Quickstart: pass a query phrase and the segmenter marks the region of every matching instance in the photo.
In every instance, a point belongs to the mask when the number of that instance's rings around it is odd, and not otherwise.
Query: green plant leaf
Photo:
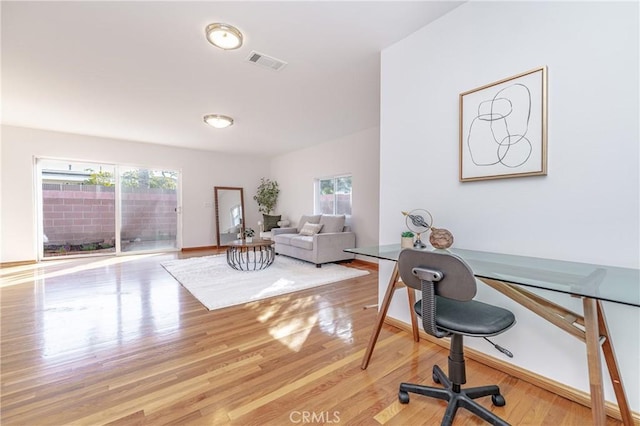
[[[257,203],[259,207],[259,212],[265,214],[269,214],[275,208],[280,190],[276,181],[272,181],[269,179],[261,178],[261,182],[257,189],[257,193],[253,198]]]

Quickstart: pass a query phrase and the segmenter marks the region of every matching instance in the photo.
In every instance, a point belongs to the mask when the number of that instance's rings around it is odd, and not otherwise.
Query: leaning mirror
[[[217,243],[218,247],[224,246],[228,245],[231,241],[238,239],[238,235],[242,230],[244,222],[244,211],[243,188],[237,187],[214,187],[215,207],[216,233]]]

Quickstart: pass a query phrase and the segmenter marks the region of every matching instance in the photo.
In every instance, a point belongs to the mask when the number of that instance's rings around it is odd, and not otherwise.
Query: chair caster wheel
[[[399,390],[398,396],[399,402],[402,404],[408,404],[409,402],[409,396],[408,392],[400,391]]]
[[[497,395],[492,395],[491,399],[494,406],[502,407],[503,406],[507,403],[506,402],[503,396],[499,394]]]
[[[437,383],[435,384],[440,384],[440,380],[438,375],[434,372],[432,374],[432,378],[433,382]]]

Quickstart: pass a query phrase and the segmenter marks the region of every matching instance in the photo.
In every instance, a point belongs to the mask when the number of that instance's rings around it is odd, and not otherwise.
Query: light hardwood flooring
[[[360,370],[361,361],[377,312],[363,307],[377,302],[377,271],[364,262],[354,262],[351,266],[370,269],[366,276],[231,308],[209,311],[159,266],[162,261],[178,257],[203,256],[213,252],[192,252],[188,253],[59,260],[1,269],[1,425],[139,425],[143,424],[250,425],[338,424],[345,425],[438,425],[444,412],[445,403],[413,395],[408,406],[397,403],[398,384],[403,381],[431,383],[431,366],[436,362],[446,369],[447,351],[427,342],[414,343],[410,334],[385,325],[368,369]],[[506,407],[493,407],[489,398],[483,398],[483,404],[513,425],[586,425],[592,423],[589,409],[473,361],[467,361],[467,386],[498,383],[507,401]],[[484,424],[463,410],[459,410],[454,425]],[[620,422],[608,418],[608,424],[616,425]]]

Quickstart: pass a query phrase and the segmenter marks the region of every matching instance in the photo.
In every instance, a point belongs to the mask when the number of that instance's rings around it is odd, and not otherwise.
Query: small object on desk
[[[410,231],[403,231],[401,235],[401,248],[412,248],[414,243],[414,233]]]
[[[418,249],[426,248],[426,245],[421,240],[421,234],[429,230],[433,223],[433,218],[430,212],[424,209],[414,209],[409,212],[401,211],[402,215],[406,216],[405,222],[408,229],[416,233],[417,237],[413,245],[414,248],[420,248]]]
[[[431,244],[434,248],[441,249],[446,249],[452,246],[454,240],[453,236],[449,230],[442,228],[438,228],[432,227],[430,237],[429,235],[429,240]]]

